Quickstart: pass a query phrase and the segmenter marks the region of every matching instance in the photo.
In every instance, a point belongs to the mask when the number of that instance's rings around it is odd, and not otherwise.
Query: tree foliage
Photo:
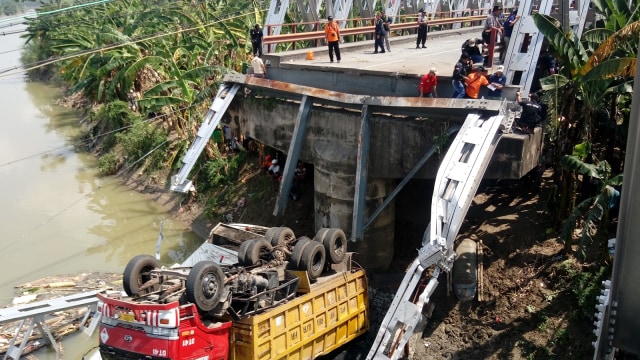
[[[123,124],[118,138],[130,162],[135,162],[145,151],[157,144],[149,138],[172,138],[165,151],[164,165],[170,166],[192,139],[221,78],[226,72],[241,70],[250,52],[249,29],[256,23],[261,23],[265,7],[262,1],[242,2],[221,0],[213,1],[168,1],[122,0],[81,8],[70,7],[68,11],[48,12],[62,8],[62,3],[43,4],[38,10],[39,16],[28,19],[26,40],[29,45],[29,55],[24,57],[35,63],[57,58],[62,60],[45,67],[34,67],[31,76],[61,77],[71,93],[80,92],[94,106],[103,106],[116,102],[120,104],[131,102],[130,94],[136,94],[135,106],[128,106],[143,118],[150,114],[163,116],[161,129],[137,124],[132,127]],[[116,130],[112,123],[100,128],[110,131]],[[104,116],[111,122],[123,116]],[[134,133],[144,138],[134,140],[130,134]]]
[[[602,27],[590,29],[579,40],[573,30],[565,34],[554,17],[538,14],[533,15],[534,23],[547,40],[558,60],[560,72],[540,80],[541,87],[551,115],[546,129],[549,136],[548,147],[553,155],[550,161],[555,166],[554,177],[560,189],[559,218],[563,220],[560,239],[568,252],[572,249],[574,229],[579,228],[578,257],[584,259],[587,250],[594,242],[601,246],[607,237],[609,204],[616,191],[614,186],[621,177],[609,178],[611,173],[621,173],[628,125],[633,80],[635,73],[640,25],[637,11],[632,11],[623,0],[597,0],[593,2],[596,11],[607,16]]]

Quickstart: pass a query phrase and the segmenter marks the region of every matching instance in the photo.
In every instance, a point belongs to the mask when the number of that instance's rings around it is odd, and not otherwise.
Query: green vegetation
[[[548,151],[547,161],[554,167],[554,183],[558,185],[558,198],[551,215],[557,222],[556,227],[565,219],[559,240],[565,243],[565,252],[571,253],[576,240],[578,245],[577,257],[584,261],[607,262],[606,242],[609,237],[609,213],[611,200],[615,198],[614,187],[620,186],[622,178],[610,174],[621,174],[625,150],[632,90],[640,31],[640,13],[626,2],[615,0],[597,0],[592,2],[596,11],[605,16],[604,27],[587,30],[579,40],[573,30],[565,34],[556,20],[548,16],[537,14],[533,15],[535,24],[548,41],[559,61],[559,73],[540,79],[545,101],[549,108],[545,132],[549,137],[546,147]],[[581,232],[578,240],[573,235],[575,227]]]
[[[109,153],[104,155],[103,155],[98,158],[98,170],[101,175],[106,176],[117,174],[116,173],[118,165],[116,155],[113,153]]]
[[[594,271],[584,271],[578,274],[577,275],[574,280],[572,290],[576,297],[579,306],[585,314],[592,314],[596,305],[596,298],[600,295],[602,283],[603,280],[610,277],[610,270],[606,267],[603,266]]]
[[[90,128],[86,138],[94,147],[98,142],[100,174],[109,175],[121,170],[136,169],[150,175],[174,170],[192,140],[223,75],[233,71],[240,71],[247,62],[251,47],[247,30],[256,23],[261,23],[267,4],[261,1],[241,2],[205,2],[201,1],[151,2],[140,0],[106,2],[98,6],[76,7],[72,2],[54,1],[37,8],[38,16],[27,20],[27,45],[21,58],[31,78],[59,82],[72,94],[80,94],[90,106],[86,123]],[[210,143],[200,161],[204,174],[200,184],[206,189],[216,189],[236,176],[242,156],[229,159],[221,156]]]
[[[142,167],[152,171],[164,169],[164,152],[166,151],[167,137],[165,132],[156,128],[145,122],[136,122],[129,130],[125,132],[118,133],[116,137],[122,149],[125,159],[135,159],[136,162],[144,160]]]

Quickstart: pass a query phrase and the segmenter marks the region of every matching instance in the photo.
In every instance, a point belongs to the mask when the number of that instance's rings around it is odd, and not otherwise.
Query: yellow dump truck
[[[212,232],[213,236],[181,265],[165,268],[160,266],[155,258],[144,255],[135,257],[125,268],[123,282],[126,298],[120,294],[100,294],[98,308],[101,314],[99,349],[102,359],[174,359],[207,360],[290,359],[313,359],[336,349],[366,332],[369,326],[367,280],[364,270],[354,266],[346,249],[346,239],[341,229],[321,229],[313,239],[304,237],[296,238],[289,228],[263,228],[246,225],[219,225]],[[236,254],[217,244],[222,241],[241,244]]]

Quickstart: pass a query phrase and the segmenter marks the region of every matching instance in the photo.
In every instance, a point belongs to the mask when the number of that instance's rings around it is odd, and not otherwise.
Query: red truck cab
[[[214,322],[207,324],[203,323],[194,304],[179,305],[178,301],[167,304],[141,304],[126,302],[116,298],[98,294],[99,301],[98,308],[102,315],[100,331],[100,352],[104,360],[148,359],[159,360],[179,359],[192,360],[227,360],[229,351],[229,336],[232,322]]]

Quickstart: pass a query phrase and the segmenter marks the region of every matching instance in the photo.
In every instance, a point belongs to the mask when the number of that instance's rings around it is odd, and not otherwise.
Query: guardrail
[[[263,44],[267,46],[267,52],[272,52],[277,51],[276,46],[282,44],[291,43],[291,47],[285,50],[295,50],[299,42],[309,42],[300,48],[313,47],[319,47],[319,40],[324,40],[325,36],[324,31],[320,30],[322,22],[304,22],[296,24],[267,25],[267,34],[270,34],[272,27],[283,27],[289,29],[289,33],[274,35],[265,35],[263,39]],[[465,10],[442,13],[448,16],[455,16],[456,13],[465,14],[470,14],[479,13],[476,15],[470,15],[455,17],[440,17],[436,16],[428,21],[429,32],[441,30],[450,29],[456,24],[463,28],[481,25],[488,15],[484,14],[479,14],[485,9],[473,10]],[[340,31],[342,37],[349,37],[347,42],[354,42],[371,39],[375,30],[374,22],[374,18],[360,18],[362,19],[340,20],[335,20],[339,22],[347,22],[355,26],[342,28]],[[399,21],[395,22],[390,25],[391,31],[398,32],[402,35],[406,32],[411,33],[412,29],[417,31],[417,15],[399,15]],[[297,32],[298,26],[302,26],[313,29],[312,31]],[[358,35],[364,35],[368,37],[364,39],[358,39]]]

